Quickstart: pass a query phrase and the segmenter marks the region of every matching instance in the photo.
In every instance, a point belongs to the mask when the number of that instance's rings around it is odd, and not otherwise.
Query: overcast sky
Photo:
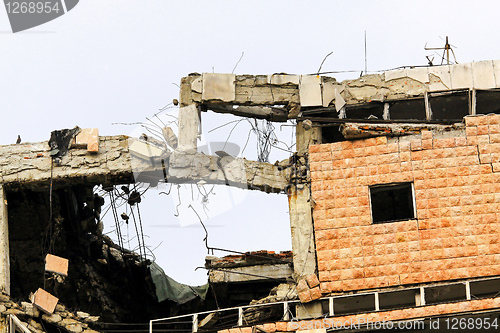
[[[315,73],[324,57],[332,51],[321,71],[355,71],[349,77],[357,77],[364,68],[364,31],[367,36],[367,63],[369,72],[409,65],[427,65],[426,55],[432,55],[439,64],[439,55],[424,50],[424,46],[441,47],[447,34],[454,47],[458,62],[500,59],[500,37],[498,33],[499,1],[248,1],[84,0],[68,13],[52,21],[24,32],[12,34],[4,7],[0,8],[0,106],[3,117],[0,144],[13,144],[20,133],[24,143],[48,140],[52,130],[79,126],[83,128],[98,127],[101,135],[125,134],[138,136],[142,130],[136,126],[112,125],[116,123],[143,122],[177,97],[180,78],[194,72],[231,72],[244,51],[243,57],[235,70],[235,74],[265,74],[281,72],[304,74]],[[291,250],[291,245],[286,196],[220,188],[207,205],[209,211],[200,214],[209,227],[209,246],[241,251],[254,250]],[[175,217],[177,201],[174,187],[169,197],[154,191],[148,192],[141,208],[148,246],[156,247],[156,259],[168,274],[182,283],[201,284],[206,281],[206,272],[195,268],[204,264],[204,234],[195,215],[189,214],[187,201],[180,208],[181,221]],[[208,112],[202,116],[205,132],[234,119]],[[206,135],[203,144],[228,138],[232,124]],[[249,128],[242,124],[229,140],[242,147],[245,143]],[[292,139],[290,131],[278,124],[275,131],[289,143]],[[243,155],[255,159],[255,144],[250,144]],[[201,207],[200,199],[186,187],[183,192]],[[331,74],[340,80],[347,76]],[[282,154],[270,161],[287,157]]]

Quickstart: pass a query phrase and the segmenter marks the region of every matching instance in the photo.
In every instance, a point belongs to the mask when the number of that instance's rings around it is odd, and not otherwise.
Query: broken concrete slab
[[[164,154],[163,150],[147,142],[131,138],[129,140],[129,150],[132,155],[143,159],[160,158]]]
[[[235,83],[236,75],[234,74],[205,73],[203,72],[202,79],[202,100],[207,101],[213,100],[217,101],[230,102],[235,100]]]
[[[332,101],[336,98],[336,90],[338,86],[331,82],[324,82],[322,86],[323,107],[328,107]]]
[[[300,103],[301,107],[316,106],[322,106],[323,102],[322,103],[321,86],[321,77],[318,75],[302,75],[300,81],[299,87]]]
[[[346,122],[341,124],[339,130],[346,139],[357,139],[373,137],[386,136],[393,137],[417,134],[424,130],[429,130],[446,132],[447,131],[464,129],[464,125],[460,123],[448,125],[413,123],[358,123]]]
[[[449,65],[445,65],[441,66],[434,66],[428,68],[429,76],[429,92],[447,90],[452,89],[452,84],[451,80],[450,67]]]
[[[278,74],[269,74],[271,75],[267,75],[267,82],[268,84],[277,85],[287,85],[285,84],[299,85],[300,80],[300,76],[298,75]]]
[[[165,140],[168,146],[172,148],[172,149],[176,149],[178,146],[178,139],[171,127],[163,127],[162,129],[162,133]]]
[[[346,101],[344,99],[341,94],[342,90],[337,88],[335,90],[335,108],[337,112],[340,112],[342,108],[346,105]]]

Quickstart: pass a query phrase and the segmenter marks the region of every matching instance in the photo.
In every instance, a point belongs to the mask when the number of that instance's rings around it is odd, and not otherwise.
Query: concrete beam
[[[261,190],[267,193],[276,193],[283,192],[288,183],[284,172],[280,167],[267,163],[263,163],[230,156],[226,156],[222,157],[205,155],[201,153],[189,154],[175,152],[171,154],[166,171],[168,182],[179,183],[196,183],[200,181],[215,184],[225,184],[231,186],[247,189]]]
[[[197,103],[217,104],[228,105],[232,104],[236,105],[255,106],[285,105],[291,107],[300,103],[299,98],[298,82],[288,82],[284,84],[270,84],[267,75],[235,75],[234,88],[235,96],[233,101],[217,99],[204,99],[202,93],[205,88],[202,81],[204,76],[196,73],[181,79],[180,101],[180,105],[185,106]]]
[[[59,187],[81,183],[90,184],[122,184],[140,181],[155,184],[166,179],[168,182],[183,183],[195,183],[202,181],[212,184],[225,184],[242,188],[259,190],[274,193],[283,192],[287,184],[285,173],[282,168],[268,163],[264,163],[226,156],[208,156],[201,153],[188,153],[177,150],[170,155],[166,153],[157,155],[132,153],[129,148],[136,140],[123,136],[100,137],[99,152],[95,154],[88,153],[86,149],[70,149],[67,155],[63,156],[59,165],[52,165],[52,159],[49,154],[49,147],[47,142],[0,146],[0,181],[8,190],[21,187],[35,189],[46,188],[50,185],[51,177],[55,187]]]
[[[99,141],[99,153],[90,153],[85,149],[70,149],[67,155],[63,156],[59,165],[52,165],[52,159],[49,153],[50,149],[47,142],[29,143],[4,146],[0,146],[0,181],[7,190],[19,187],[38,189],[42,187],[48,187],[52,178],[55,187],[85,183],[103,184],[114,183],[130,183],[134,181],[131,165],[131,158],[128,147],[128,136],[100,136]]]
[[[258,281],[273,280],[286,280],[292,278],[293,270],[290,264],[274,264],[272,265],[258,265],[241,267],[225,268],[215,268],[210,270],[209,279],[210,283],[219,283],[226,282],[224,283]]]
[[[286,122],[288,119],[288,110],[284,108],[269,107],[259,106],[237,106],[217,104],[209,104],[205,105],[207,109],[211,110],[217,113],[229,113],[238,116],[245,117],[249,117],[259,119],[265,119],[270,121],[279,122]]]

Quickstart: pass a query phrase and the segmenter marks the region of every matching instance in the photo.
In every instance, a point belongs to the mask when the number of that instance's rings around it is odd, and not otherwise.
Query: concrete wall
[[[319,276],[322,292],[355,290],[500,274],[500,115],[465,117],[467,129],[441,133],[424,131],[419,135],[390,139],[383,137],[310,146],[311,188],[316,205],[313,211]],[[397,182],[414,182],[417,220],[372,224],[369,190],[370,185],[392,183]]]

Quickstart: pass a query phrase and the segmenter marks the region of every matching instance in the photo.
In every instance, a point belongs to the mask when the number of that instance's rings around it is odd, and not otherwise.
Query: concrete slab
[[[429,89],[431,92],[434,91],[446,90],[451,89],[451,79],[450,68],[449,64],[444,66],[436,66],[428,68],[429,78]],[[433,80],[431,76],[437,77],[437,80]]]
[[[493,63],[494,74],[495,80],[495,86],[496,88],[500,88],[500,60],[494,60]]]
[[[323,107],[328,107],[331,102],[335,99],[336,93],[335,93],[337,85],[336,85],[331,82],[324,82],[322,86],[322,93]]]
[[[346,102],[341,95],[341,90],[337,89],[335,89],[335,107],[338,113],[344,106],[345,106]]]
[[[284,74],[286,75],[278,74],[272,74],[268,75],[267,76],[267,83],[269,84],[276,85],[280,85],[291,84],[298,85],[300,80],[300,76],[298,75],[290,75]]]
[[[321,77],[316,75],[302,75],[299,86],[300,105],[303,107],[312,106],[322,106],[323,102],[322,103],[321,81]]]
[[[407,77],[407,70],[403,68],[404,69],[397,69],[385,72],[385,81],[388,81],[397,79]]]
[[[473,88],[474,84],[472,73],[472,67],[470,63],[464,63],[466,64],[461,64],[450,66],[451,84],[451,89],[464,89]]]
[[[496,87],[494,69],[493,65],[493,61],[483,61],[477,62],[472,63],[473,80],[474,84],[474,88],[479,89],[491,89]]]
[[[218,100],[226,102],[231,102],[235,100],[235,81],[236,77],[235,74],[202,73],[202,100]]]
[[[419,68],[415,68],[407,69],[407,75],[408,77],[420,82],[425,83],[429,82],[428,74],[428,70],[427,67],[421,67]]]
[[[129,150],[131,154],[137,157],[145,159],[149,159],[153,157],[159,157],[162,155],[163,151],[160,149],[152,145],[142,141],[133,139],[131,139],[133,138],[129,139]]]
[[[200,93],[202,93],[203,89],[202,79],[200,76],[193,81],[191,85],[191,89],[195,92]]]

